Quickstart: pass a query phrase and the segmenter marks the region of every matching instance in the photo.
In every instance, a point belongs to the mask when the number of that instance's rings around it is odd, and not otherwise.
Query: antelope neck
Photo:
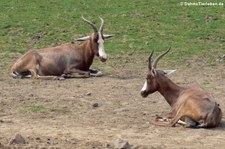
[[[171,107],[176,103],[179,96],[184,89],[184,88],[181,87],[177,85],[168,78],[165,79],[167,80],[159,81],[159,88],[158,90],[161,94],[166,100]]]
[[[84,55],[83,53],[85,64],[86,62],[86,68],[87,66],[88,70],[91,65],[93,61],[95,54],[94,50],[95,51],[94,47],[95,48],[93,45],[91,40],[86,41],[83,45],[83,50],[82,48]]]

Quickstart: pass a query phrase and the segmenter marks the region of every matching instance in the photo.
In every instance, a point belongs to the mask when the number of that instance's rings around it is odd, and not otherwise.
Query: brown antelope
[[[170,51],[170,47],[168,50],[157,57],[153,64],[151,62],[151,58],[154,51],[152,51],[149,57],[149,61],[147,75],[144,86],[141,90],[141,96],[146,97],[151,94],[157,91],[161,93],[161,94],[165,99],[171,107],[171,112],[168,114],[157,116],[154,124],[162,126],[166,126],[170,127],[175,126],[176,123],[179,123],[186,127],[201,128],[209,127],[213,127],[217,126],[220,122],[222,117],[222,113],[219,106],[211,95],[205,91],[198,85],[192,85],[186,88],[181,87],[177,85],[169,79],[166,75],[171,73],[176,70],[168,70],[166,71],[156,70],[156,66],[160,59]]]
[[[91,35],[77,39],[77,41],[85,41],[82,45],[69,44],[65,44],[55,47],[47,48],[39,50],[33,50],[28,52],[24,55],[13,65],[11,69],[11,73],[14,78],[24,78],[49,79],[58,79],[73,78],[77,78],[95,76],[100,76],[103,74],[99,71],[93,70],[90,69],[93,59],[95,55],[99,57],[102,62],[104,62],[108,59],[104,49],[104,39],[112,37],[112,35],[107,35],[103,33],[104,20],[100,17],[101,23],[99,30],[97,28],[92,22],[86,19],[82,15],[82,19],[92,27],[94,31]]]

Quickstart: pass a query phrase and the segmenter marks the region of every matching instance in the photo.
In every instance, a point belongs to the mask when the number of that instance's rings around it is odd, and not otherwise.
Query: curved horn
[[[90,21],[86,19],[82,16],[82,19],[86,22],[92,27],[95,32],[98,32],[98,30],[94,24]]]
[[[103,31],[104,21],[101,17],[99,17],[101,21],[101,25],[99,29],[100,33],[101,32]]]
[[[153,64],[153,68],[156,68],[158,61],[165,55],[170,51],[171,47],[169,49],[157,57]]]
[[[151,59],[154,52],[154,50],[153,50],[150,55],[148,61],[149,59],[148,67],[151,71],[152,68]]]

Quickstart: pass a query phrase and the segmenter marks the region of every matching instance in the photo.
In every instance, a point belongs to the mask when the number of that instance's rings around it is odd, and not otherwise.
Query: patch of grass
[[[24,107],[25,111],[32,112],[36,112],[34,113],[39,112],[44,112],[48,111],[48,108],[47,108],[43,106],[28,106]]]
[[[68,107],[64,107],[62,108],[58,109],[60,108],[50,108],[49,111],[52,112],[56,112],[59,113],[57,112],[62,113],[66,113],[70,112],[69,108]]]
[[[115,37],[106,41],[105,46],[106,51],[112,54],[117,54],[121,52],[129,52],[149,54],[152,49],[155,49],[157,55],[172,45],[172,54],[168,55],[168,60],[181,61],[184,59],[194,56],[206,61],[214,62],[216,56],[224,54],[225,38],[225,30],[224,26],[225,22],[224,10],[224,6],[179,6],[180,0],[167,1],[159,0],[144,1],[142,0],[125,0],[121,1],[107,0],[103,3],[98,0],[87,0],[79,1],[69,0],[65,1],[53,0],[26,1],[26,2],[14,0],[10,1],[6,0],[2,0],[0,7],[0,46],[1,52],[5,52],[14,53],[18,52],[22,54],[31,49],[39,49],[72,41],[80,35],[89,35],[93,30],[81,18],[82,15],[99,25],[100,21],[98,16],[105,18],[105,27],[104,32],[110,34],[114,34]],[[210,51],[217,49],[213,57]],[[222,1],[216,0],[213,2],[220,2]],[[200,2],[207,2],[205,0]]]
[[[28,106],[24,107],[24,110],[28,112],[32,112],[36,113],[43,112],[51,112],[62,113],[66,113],[70,112],[69,108],[68,107],[58,108],[52,108],[46,107],[42,105],[36,105],[38,106],[34,105],[36,106]]]
[[[220,74],[220,75],[222,79],[225,79],[225,74],[223,73]]]
[[[204,85],[209,85],[211,83],[207,80],[205,80],[201,83]]]
[[[4,109],[2,108],[0,108],[0,113],[4,113]]]

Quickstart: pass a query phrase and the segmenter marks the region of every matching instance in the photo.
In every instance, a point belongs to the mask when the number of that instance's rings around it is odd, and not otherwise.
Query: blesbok
[[[161,93],[161,94],[165,99],[171,107],[171,112],[167,114],[156,117],[154,124],[162,126],[166,126],[170,127],[174,126],[178,123],[186,127],[200,128],[209,127],[213,127],[217,126],[220,122],[222,117],[222,112],[219,106],[212,96],[201,88],[200,86],[196,84],[190,86],[186,88],[181,87],[177,85],[169,79],[166,75],[171,73],[176,70],[170,70],[164,71],[160,70],[156,70],[156,66],[160,59],[170,51],[170,47],[169,49],[157,57],[152,65],[151,60],[154,50],[150,53],[149,60],[148,69],[146,79],[143,87],[141,90],[141,96],[146,97],[151,94],[157,91]]]
[[[100,76],[103,74],[99,71],[95,70],[91,70],[90,67],[92,65],[93,61],[95,55],[99,57],[102,62],[104,62],[108,59],[104,49],[104,39],[112,37],[112,35],[103,34],[104,20],[100,17],[101,23],[99,30],[97,28],[92,22],[86,19],[82,15],[82,19],[91,26],[94,31],[91,35],[77,39],[77,41],[85,41],[82,45],[70,44],[64,44],[59,46],[37,50],[32,50],[28,52],[24,55],[12,66],[11,71],[11,75],[15,78],[24,78],[49,79],[54,79],[75,78],[95,76]]]

